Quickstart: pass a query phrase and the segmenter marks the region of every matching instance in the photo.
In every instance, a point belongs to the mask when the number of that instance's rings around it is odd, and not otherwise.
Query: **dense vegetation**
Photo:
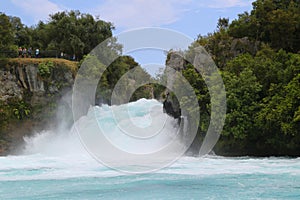
[[[82,59],[84,55],[88,54],[94,47],[104,40],[112,36],[112,29],[114,28],[111,23],[95,18],[89,14],[83,14],[78,11],[72,11],[68,12],[64,11],[65,12],[59,12],[50,16],[47,23],[40,21],[36,26],[28,27],[21,23],[21,19],[17,17],[7,16],[3,13],[0,14],[0,34],[1,42],[0,47],[1,51],[6,50],[13,50],[17,51],[17,47],[24,47],[28,48],[31,47],[34,49],[38,48],[43,51],[54,52],[60,55],[62,53],[71,56],[75,55],[78,60]]]
[[[206,36],[201,36],[194,42],[203,45],[212,56],[221,72],[226,89],[227,99],[227,113],[225,126],[218,144],[215,149],[216,153],[227,155],[300,155],[300,39],[300,2],[291,0],[258,0],[253,3],[253,9],[250,13],[244,13],[230,23],[226,18],[219,19],[217,31]],[[202,78],[193,67],[187,64],[182,74],[190,81],[196,92],[201,109],[202,119],[199,134],[205,131],[210,113],[209,95]]]
[[[219,19],[216,31],[205,36],[200,35],[191,47],[196,44],[203,45],[210,54],[219,68],[226,88],[227,100],[227,114],[225,126],[220,139],[215,148],[216,153],[224,155],[254,155],[258,156],[273,155],[300,155],[300,37],[300,0],[256,0],[250,13],[245,12],[231,22],[226,18]],[[29,47],[58,52],[62,52],[70,56],[75,55],[78,60],[85,58],[89,59],[92,55],[87,55],[94,47],[107,38],[112,36],[112,24],[93,17],[88,14],[82,14],[77,11],[62,12],[51,15],[48,22],[39,22],[35,27],[27,27],[22,24],[20,19],[16,17],[10,17],[0,13],[0,57],[7,56],[6,52],[17,51],[18,46]],[[96,103],[109,103],[112,90],[119,79],[128,71],[139,66],[130,56],[121,56],[105,70],[97,89]],[[201,140],[209,124],[211,102],[208,90],[203,79],[190,63],[186,63],[181,72],[194,88],[200,105],[201,117],[197,140]],[[0,128],[5,127],[10,119],[21,120],[25,118],[31,118],[34,114],[30,109],[30,103],[25,100],[15,100],[10,103],[0,101],[0,112],[5,113],[0,115]],[[131,100],[137,99],[141,97],[160,97],[165,88],[157,85],[147,85],[136,91]],[[48,80],[53,66],[52,62],[42,62],[38,67],[41,78]],[[136,68],[138,76],[131,79],[145,79],[150,77],[142,68]],[[113,40],[112,47],[116,54],[121,55],[121,47]],[[134,85],[133,80],[123,84],[125,92]],[[97,67],[90,69],[90,74],[97,75]],[[98,67],[105,64],[105,60],[99,59]],[[0,129],[0,147],[4,140]],[[186,55],[192,55],[193,51],[188,51]],[[22,62],[28,62],[24,58]]]

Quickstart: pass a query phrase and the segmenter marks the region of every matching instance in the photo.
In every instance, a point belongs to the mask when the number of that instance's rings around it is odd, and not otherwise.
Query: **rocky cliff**
[[[182,134],[183,140],[189,141],[191,136],[191,132],[197,132],[195,124],[192,116],[188,115],[189,116],[183,116],[180,105],[179,100],[173,92],[167,89],[165,92],[166,94],[166,98],[163,103],[164,112],[178,120],[178,123],[184,123],[184,129],[181,134]],[[166,66],[165,73],[167,76],[167,88],[176,88],[180,90],[186,90],[182,85],[178,84],[178,80],[181,77],[177,77],[176,73],[181,73],[186,67],[188,63],[185,59],[181,52],[169,52],[166,62]],[[199,134],[197,134],[189,148],[186,153],[189,155],[197,156],[202,142],[202,140],[199,136]],[[194,105],[191,105],[192,110]],[[183,122],[182,119],[186,119]],[[186,92],[181,92],[184,93]]]
[[[38,131],[44,128],[45,124],[49,124],[50,119],[54,116],[57,105],[57,101],[72,87],[77,69],[77,63],[61,59],[35,59],[31,58],[25,59],[18,59],[9,59],[4,62],[1,62],[0,71],[0,155],[3,154],[14,151],[15,144],[22,142],[24,135],[32,134],[34,131]]]
[[[186,62],[182,56],[178,53],[174,52],[168,53],[168,57],[166,61],[166,67],[165,72],[167,75],[167,88],[173,88],[174,84],[174,80],[175,74],[173,73],[179,72],[183,69],[186,64]],[[179,119],[181,115],[181,111],[180,106],[178,100],[174,94],[170,91],[168,89],[164,92],[166,93],[166,98],[163,103],[164,112],[177,119]]]

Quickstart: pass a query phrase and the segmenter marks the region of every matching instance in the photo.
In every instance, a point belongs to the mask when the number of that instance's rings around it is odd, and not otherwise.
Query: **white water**
[[[35,155],[12,156],[0,157],[0,181],[19,180],[53,180],[83,177],[113,177],[123,175],[123,173],[110,169],[98,163],[88,155],[81,155],[47,156],[40,154],[33,154]],[[208,176],[222,174],[232,175],[251,174],[267,174],[271,175],[286,174],[293,176],[300,176],[300,159],[270,158],[266,158],[262,159],[245,157],[241,158],[228,158],[213,156],[209,156],[200,158],[188,157],[183,157],[172,165],[155,173],[161,174],[177,174],[201,176]]]
[[[102,144],[97,135],[100,129],[108,141],[122,151],[139,155],[150,154],[153,152],[159,152],[171,143],[176,142],[181,145],[179,138],[179,126],[175,120],[163,112],[162,104],[156,100],[151,100],[142,99],[125,105],[115,106],[107,106],[107,105],[91,107],[87,115],[79,119],[73,127],[69,130],[64,129],[44,131],[33,136],[24,138],[26,144],[22,154],[30,157],[37,156],[46,158],[51,157],[61,158],[61,160],[67,160],[73,165],[77,162],[87,162],[91,165],[101,165],[100,163],[96,163],[92,157],[84,147],[85,143],[79,139],[78,130],[83,128],[83,133],[88,132],[90,135],[88,139],[92,144],[96,142],[97,148],[100,148]],[[124,160],[124,156],[115,155],[108,149],[101,149],[101,153],[108,157],[115,162],[119,162],[118,165],[123,164]],[[172,157],[177,150],[172,151],[169,150],[157,155],[167,157]],[[142,164],[148,167],[154,161],[149,159],[145,161],[141,160]],[[59,127],[66,127],[61,120]],[[159,163],[159,166],[152,169],[161,168]]]
[[[86,155],[87,151],[83,147],[82,143],[79,138],[77,130],[83,127],[90,127],[101,130],[107,139],[121,150],[132,153],[142,154],[154,152],[170,143],[178,133],[179,128],[176,121],[163,112],[162,104],[156,100],[152,100],[140,99],[140,100],[123,105],[117,106],[107,106],[107,105],[91,107],[86,117],[84,116],[76,122],[76,128],[74,125],[70,130],[64,129],[44,131],[33,136],[24,138],[26,145],[23,154],[40,154],[52,156],[79,155]],[[92,124],[95,117],[97,124]],[[67,127],[62,124],[57,127]],[[59,122],[64,124],[64,121]]]
[[[216,156],[196,157],[182,157],[170,166],[150,174],[135,175],[122,173],[104,166],[91,157],[83,147],[74,130],[45,131],[25,139],[27,143],[22,155],[0,157],[0,199],[177,199],[279,199],[300,199],[300,158],[295,159],[281,158],[252,158],[248,157],[236,158],[227,158]],[[133,109],[129,114],[134,118],[136,125],[143,127],[153,123],[154,119],[164,120],[166,115],[154,107],[162,105],[155,100],[141,100],[131,104]],[[177,131],[172,120],[168,122],[170,132],[166,133],[162,138],[154,139],[152,144],[142,146],[147,150],[140,149],[141,147],[135,148],[120,144],[123,149],[130,151],[140,150],[146,152],[165,144],[164,139],[170,137],[172,131]],[[105,111],[107,107],[96,107],[92,110],[102,114],[101,122],[110,121],[111,113]],[[119,140],[111,138],[115,142],[119,142],[125,138]],[[87,122],[87,117],[81,123]],[[118,107],[122,111],[124,107]],[[113,126],[107,126],[112,130]],[[121,133],[115,132],[115,136]],[[134,140],[128,142],[137,143]]]

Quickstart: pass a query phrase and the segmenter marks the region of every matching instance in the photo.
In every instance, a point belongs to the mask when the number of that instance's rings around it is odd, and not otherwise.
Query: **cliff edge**
[[[46,128],[45,126],[51,126],[50,120],[54,117],[58,102],[61,97],[72,88],[77,70],[78,66],[78,63],[62,59],[48,58],[42,58],[38,59],[34,58],[14,58],[1,61],[0,68],[0,155],[5,155],[9,153],[13,153],[16,149],[13,149],[19,144],[23,142],[23,137]]]

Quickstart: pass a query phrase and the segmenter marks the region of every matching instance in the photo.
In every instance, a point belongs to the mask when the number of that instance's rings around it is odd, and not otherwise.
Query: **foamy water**
[[[63,179],[83,177],[102,177],[119,176],[124,174],[105,166],[95,160],[88,155],[70,156],[62,156],[58,157],[54,156],[45,156],[41,154],[37,154],[33,155],[0,157],[0,181],[17,180]],[[222,174],[232,175],[235,174],[267,174],[271,175],[286,174],[297,176],[300,176],[300,158],[295,159],[279,158],[249,158],[245,157],[237,158],[229,158],[214,156],[208,157],[183,157],[168,167],[157,171],[155,174],[180,174],[187,175],[208,176]],[[125,174],[129,176],[131,174]]]
[[[26,138],[27,145],[22,154],[17,156],[0,157],[0,199],[300,199],[300,158],[295,159],[283,158],[253,158],[249,157],[233,158],[228,158],[216,156],[196,157],[182,157],[167,167],[152,173],[142,174],[125,174],[105,166],[91,157],[83,147],[77,135],[71,130],[61,130],[57,131],[44,131],[30,138]],[[155,109],[145,109],[145,107],[153,108],[162,104],[153,100],[143,100],[138,102],[132,111],[140,111],[131,113],[137,124],[142,127],[147,126],[153,122],[149,115],[155,115],[161,122],[164,114]],[[168,136],[164,136],[145,146],[144,152],[164,144],[165,140]],[[135,147],[122,145],[123,150],[136,151]],[[173,122],[169,120],[169,131],[175,131],[171,127]],[[98,116],[107,121],[111,115],[106,113],[108,117]],[[111,138],[115,142],[121,142],[122,140]],[[107,108],[95,107],[96,111]],[[121,121],[126,119],[120,117]],[[113,130],[112,126],[107,127]],[[137,141],[128,141],[134,143]],[[118,133],[114,133],[116,137]]]
[[[184,157],[180,159],[172,165],[154,173],[136,175],[130,174],[124,174],[101,165],[89,156],[45,156],[41,154],[29,155],[0,157],[0,198],[3,199],[299,199],[300,195],[300,159],[274,158],[266,158],[262,159],[252,158],[236,158],[208,157],[200,158]]]

